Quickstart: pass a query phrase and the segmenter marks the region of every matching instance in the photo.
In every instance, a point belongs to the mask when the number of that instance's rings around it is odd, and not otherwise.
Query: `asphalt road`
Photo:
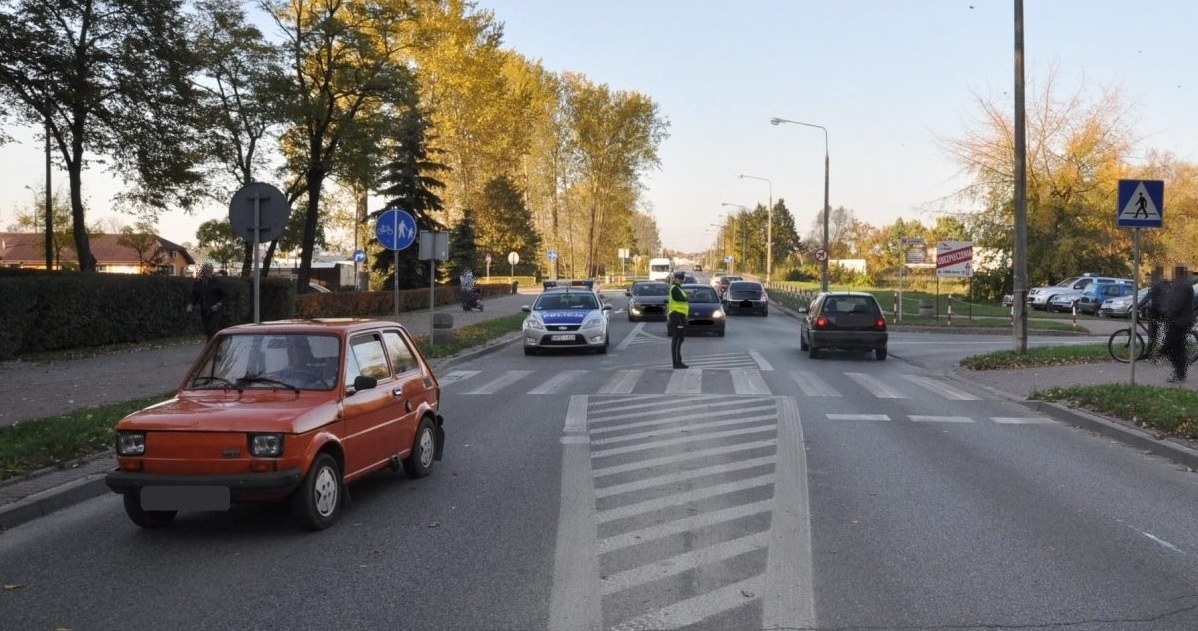
[[[891,358],[882,363],[865,354],[836,354],[814,361],[798,351],[794,321],[784,316],[732,318],[726,337],[687,339],[683,352],[691,371],[671,371],[664,323],[629,324],[615,295],[612,346],[607,355],[524,356],[518,344],[443,371],[446,457],[429,478],[413,481],[387,471],[352,487],[353,504],[334,529],[310,535],[291,524],[284,506],[238,507],[226,514],[182,514],[169,529],[143,532],[127,521],[116,495],[100,497],[6,532],[0,541],[0,629],[330,629],[563,630],[582,629],[1192,629],[1198,626],[1198,479],[1169,462],[1065,425],[945,377],[932,357],[979,352],[952,335],[893,333]]]

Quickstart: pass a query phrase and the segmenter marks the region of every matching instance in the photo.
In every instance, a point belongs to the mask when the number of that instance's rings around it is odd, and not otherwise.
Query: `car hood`
[[[601,312],[596,310],[549,310],[547,311],[537,311],[532,314],[542,322],[547,325],[578,325],[582,323],[590,316],[601,314]]]
[[[126,416],[118,425],[119,430],[240,432],[273,431],[303,433],[337,419],[339,406],[329,392],[304,392],[299,394],[285,390],[253,390],[240,393],[235,390],[214,390],[201,393],[186,392],[177,397]]]
[[[630,299],[638,304],[645,305],[653,305],[666,304],[668,301],[668,296],[659,296],[648,295],[644,296],[634,296]]]
[[[721,305],[714,303],[690,303],[688,311],[691,317],[700,316],[710,316],[715,312],[721,310]]]

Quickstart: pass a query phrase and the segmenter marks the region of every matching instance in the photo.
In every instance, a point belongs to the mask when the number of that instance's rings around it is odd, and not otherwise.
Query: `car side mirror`
[[[605,311],[608,311],[612,309],[612,306],[608,303],[604,303],[601,308]]]
[[[531,310],[530,306],[526,305],[525,305],[521,307],[521,311],[524,312],[529,313],[532,311]]]
[[[797,311],[797,312],[801,314],[805,314],[809,313],[809,309],[806,307],[799,307]]]
[[[624,294],[626,295],[624,296],[630,297],[631,295],[631,291],[629,290],[625,290]]]
[[[378,380],[375,378],[363,375],[358,375],[354,380],[352,386],[352,391],[357,392],[376,388],[378,384]]]

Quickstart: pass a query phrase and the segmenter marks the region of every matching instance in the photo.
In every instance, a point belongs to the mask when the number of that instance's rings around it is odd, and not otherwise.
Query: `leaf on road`
[[[436,528],[440,526],[441,525],[439,521],[434,521],[428,524],[428,528]]]
[[[23,584],[13,583],[4,583],[3,588],[7,591],[11,591],[23,588],[24,586]]]

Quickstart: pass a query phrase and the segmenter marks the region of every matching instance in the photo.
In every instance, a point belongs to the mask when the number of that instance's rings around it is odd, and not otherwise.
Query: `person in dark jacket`
[[[207,339],[212,339],[220,329],[220,322],[225,296],[224,291],[213,271],[213,266],[209,263],[205,263],[201,266],[197,281],[193,287],[191,303],[187,306],[189,313],[193,308],[198,310]]]
[[[1164,268],[1158,265],[1153,270],[1150,276],[1150,285],[1146,294],[1146,301],[1140,315],[1146,320],[1149,334],[1147,345],[1149,355],[1155,358],[1163,353],[1163,344],[1164,318],[1162,307],[1170,284],[1164,278]]]
[[[1185,381],[1189,362],[1186,350],[1186,336],[1194,324],[1194,290],[1189,278],[1188,270],[1182,265],[1174,268],[1174,277],[1164,302],[1165,336],[1162,350],[1170,359],[1173,369],[1173,375],[1166,380],[1171,383],[1180,383]]]

